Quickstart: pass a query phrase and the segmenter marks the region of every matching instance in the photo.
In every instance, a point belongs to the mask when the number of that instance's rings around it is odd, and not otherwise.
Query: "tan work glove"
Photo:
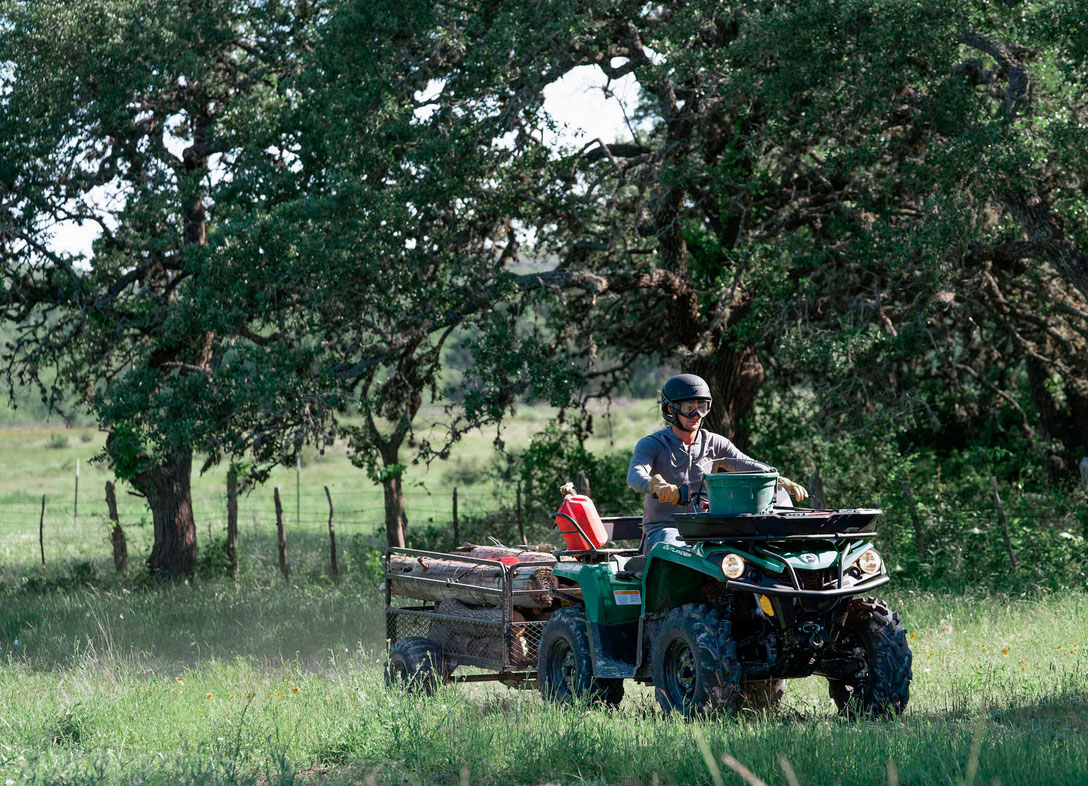
[[[667,482],[660,474],[656,474],[651,477],[650,487],[651,493],[656,494],[658,499],[663,502],[677,504],[680,502],[680,491],[679,487]]]
[[[807,490],[799,484],[781,475],[778,479],[779,482],[795,502],[801,502],[809,497]]]

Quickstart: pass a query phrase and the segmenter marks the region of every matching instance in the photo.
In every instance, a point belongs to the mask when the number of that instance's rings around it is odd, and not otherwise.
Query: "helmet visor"
[[[695,416],[704,417],[709,413],[711,406],[711,402],[706,400],[696,400],[681,402],[677,405],[677,412],[682,416],[690,418]]]

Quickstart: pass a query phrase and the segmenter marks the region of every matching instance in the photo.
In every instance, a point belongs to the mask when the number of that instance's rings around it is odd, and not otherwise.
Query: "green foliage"
[[[212,537],[203,545],[198,554],[195,572],[197,577],[205,580],[229,575],[231,567],[229,557],[229,542],[225,534],[217,537]]]
[[[52,449],[63,449],[67,447],[68,443],[68,435],[59,432],[55,432],[50,435],[48,442],[48,447]]]
[[[829,506],[839,508],[877,507],[885,512],[877,521],[880,548],[898,580],[924,587],[981,585],[1013,591],[1056,590],[1081,586],[1088,580],[1088,567],[1084,563],[1086,491],[1070,484],[1053,485],[1045,464],[1026,442],[1014,438],[1001,445],[928,447],[915,443],[916,431],[893,426],[823,437],[812,420],[813,410],[777,401],[757,409],[751,427],[754,454],[778,466],[781,472],[805,484],[813,470],[820,470]],[[993,495],[991,477],[997,477],[1017,569],[1013,570],[1006,548]],[[909,484],[922,535],[920,552],[904,484]]]
[[[642,498],[626,486],[626,478],[630,452],[619,452],[597,455],[585,449],[584,436],[576,424],[551,423],[533,438],[528,448],[522,452],[512,454],[509,465],[502,470],[499,476],[505,484],[509,502],[509,485],[513,480],[521,483],[530,510],[554,512],[562,498],[558,488],[568,482],[574,482],[579,471],[585,473],[596,508],[604,515],[618,515],[640,512]]]

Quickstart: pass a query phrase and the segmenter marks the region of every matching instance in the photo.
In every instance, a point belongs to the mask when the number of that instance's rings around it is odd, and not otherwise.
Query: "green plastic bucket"
[[[705,484],[709,499],[709,511],[711,515],[727,516],[762,513],[773,505],[778,474],[774,471],[765,473],[718,473],[705,476]]]

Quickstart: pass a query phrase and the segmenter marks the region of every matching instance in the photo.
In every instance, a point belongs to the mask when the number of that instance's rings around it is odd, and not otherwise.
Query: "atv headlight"
[[[721,566],[722,571],[725,577],[731,579],[738,579],[743,575],[745,568],[745,562],[738,554],[729,553],[723,558]]]
[[[882,559],[876,550],[872,549],[868,549],[858,559],[857,564],[861,571],[866,574],[871,575],[878,573],[881,569],[882,565]]]

